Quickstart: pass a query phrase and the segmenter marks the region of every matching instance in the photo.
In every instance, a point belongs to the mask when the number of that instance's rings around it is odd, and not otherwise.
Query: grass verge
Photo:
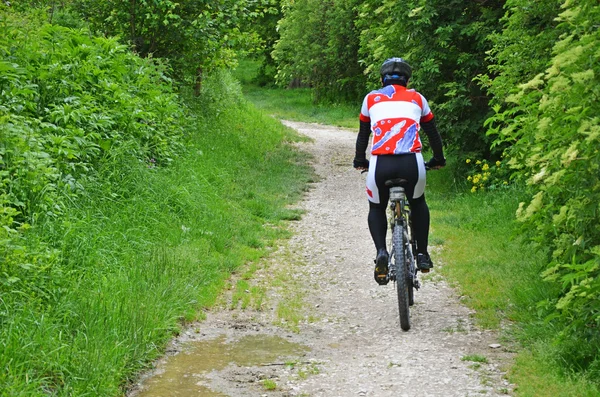
[[[562,372],[553,350],[552,340],[556,332],[550,323],[544,321],[545,312],[536,303],[554,295],[553,286],[543,281],[539,275],[544,266],[544,255],[530,247],[519,233],[519,226],[514,215],[523,194],[516,187],[500,191],[470,193],[462,183],[454,180],[449,169],[438,171],[428,173],[428,199],[432,220],[431,243],[441,245],[442,251],[436,259],[444,264],[441,271],[465,298],[464,302],[476,311],[475,317],[480,326],[501,331],[502,337],[520,346],[513,366],[509,371],[509,380],[517,385],[516,396],[599,396],[600,391],[595,384],[584,378]]]
[[[297,218],[297,212],[286,207],[300,198],[307,184],[313,177],[305,155],[291,148],[291,143],[301,138],[274,120],[265,116],[235,94],[240,88],[225,75],[205,82],[205,95],[200,103],[192,103],[187,154],[175,160],[170,168],[157,168],[132,160],[104,165],[100,171],[102,177],[88,183],[82,199],[72,203],[60,224],[50,223],[30,231],[30,238],[49,242],[57,248],[54,295],[45,299],[46,305],[13,308],[0,330],[0,367],[6,369],[0,376],[0,395],[61,396],[91,395],[98,396],[121,395],[129,382],[155,358],[162,354],[165,345],[184,323],[202,317],[202,310],[213,305],[228,276],[243,264],[254,261],[272,251],[277,240],[288,236],[282,220]]]
[[[358,130],[358,115],[360,111],[360,104],[353,105],[343,104],[331,104],[323,105],[315,103],[310,88],[287,89],[283,88],[272,88],[259,87],[253,83],[252,78],[256,72],[257,62],[250,60],[243,60],[233,74],[243,83],[243,92],[246,98],[252,102],[255,106],[267,115],[280,119],[318,123],[331,125]]]

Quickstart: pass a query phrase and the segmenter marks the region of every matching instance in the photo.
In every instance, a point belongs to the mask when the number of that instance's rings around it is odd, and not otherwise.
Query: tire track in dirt
[[[295,235],[260,265],[251,282],[267,290],[267,298],[259,309],[230,309],[231,292],[223,295],[223,304],[208,313],[206,320],[191,327],[172,343],[170,354],[157,364],[157,369],[143,378],[129,396],[180,395],[213,396],[375,396],[501,396],[511,393],[512,387],[504,378],[503,368],[510,359],[510,353],[489,347],[497,342],[493,333],[477,329],[473,324],[470,310],[460,304],[458,296],[434,270],[423,282],[423,287],[416,294],[411,312],[412,330],[403,333],[399,326],[396,295],[393,284],[378,287],[372,276],[374,251],[366,220],[368,205],[364,193],[364,177],[351,168],[356,135],[350,131],[327,126],[294,122],[283,123],[312,138],[312,142],[299,144],[300,148],[313,154],[315,171],[321,177],[298,206],[306,212],[302,219],[290,225]],[[160,383],[161,374],[168,373],[173,357],[186,353],[190,343],[200,343],[222,338],[224,344],[234,344],[245,337],[259,335],[276,337],[309,348],[300,353],[257,365],[240,365],[232,362],[225,366],[200,373],[181,373],[180,377],[193,377],[198,390],[193,394],[178,387],[177,380],[170,380],[167,394],[152,393],[153,384]],[[277,311],[287,300],[303,299],[303,319],[294,330],[278,321]],[[436,246],[431,250],[437,267],[443,265]],[[464,360],[468,355],[487,358],[487,363]],[[431,229],[435,233],[435,218]],[[293,361],[295,365],[282,365]]]

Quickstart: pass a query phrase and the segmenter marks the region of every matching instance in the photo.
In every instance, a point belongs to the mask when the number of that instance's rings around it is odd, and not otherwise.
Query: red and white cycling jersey
[[[434,116],[429,107],[427,100],[417,91],[398,85],[389,85],[366,95],[361,108],[360,121],[370,122],[373,135],[371,155],[380,155],[410,153],[420,153],[422,145],[419,135],[420,123],[430,121]]]

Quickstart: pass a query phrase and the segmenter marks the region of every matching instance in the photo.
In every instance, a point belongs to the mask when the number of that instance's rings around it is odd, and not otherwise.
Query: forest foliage
[[[600,116],[600,5],[594,0],[567,0],[556,9],[556,2],[547,2],[546,7],[528,15],[518,12],[529,2],[513,1],[505,22],[513,29],[504,35],[496,37],[493,55],[499,59],[493,71],[500,76],[490,82],[490,92],[504,93],[503,97],[495,96],[493,103],[495,114],[488,121],[490,135],[494,137],[494,145],[503,148],[516,177],[524,180],[532,195],[531,200],[522,203],[516,215],[532,239],[548,252],[548,263],[542,277],[561,286],[562,293],[552,301],[540,302],[540,306],[553,309],[549,318],[559,319],[564,326],[558,337],[567,361],[579,368],[588,368],[596,378],[600,373],[600,260]],[[532,62],[528,68],[514,66],[515,53],[526,56],[536,50],[539,62]],[[532,36],[530,31],[550,17],[557,27],[536,32],[538,36],[528,40],[515,39]]]
[[[489,116],[488,98],[473,78],[487,71],[487,51],[492,47],[487,35],[500,29],[499,20],[503,12],[502,1],[477,2],[412,0],[403,2],[374,0],[360,1],[355,0],[327,1],[302,0],[298,1],[283,1],[284,16],[279,25],[281,37],[274,49],[274,56],[278,61],[279,70],[277,78],[280,83],[287,84],[293,79],[298,79],[314,88],[316,98],[331,101],[350,100],[359,103],[367,91],[379,85],[379,66],[388,57],[401,56],[408,60],[414,70],[413,87],[423,92],[433,105],[441,126],[451,126],[444,129],[444,139],[463,152],[487,153],[491,141],[484,133],[483,121]]]
[[[502,164],[516,189],[524,189],[530,198],[522,203],[517,214],[523,230],[547,255],[546,267],[539,272],[558,291],[552,299],[537,303],[540,316],[561,332],[555,338],[563,353],[557,360],[569,370],[579,370],[600,380],[600,153],[600,6],[596,0],[480,0],[467,2],[455,0],[204,0],[180,2],[169,0],[104,1],[78,0],[20,0],[0,3],[0,287],[1,296],[0,323],[14,327],[8,308],[42,313],[70,287],[63,280],[77,280],[76,264],[66,261],[59,243],[36,238],[38,229],[57,237],[71,229],[66,214],[90,193],[85,188],[101,180],[112,183],[110,194],[116,202],[133,194],[117,186],[127,179],[122,168],[133,163],[149,169],[168,168],[186,150],[191,114],[180,93],[193,89],[209,106],[218,106],[218,96],[232,87],[204,91],[205,78],[220,69],[233,67],[242,54],[255,54],[263,58],[262,83],[273,81],[284,87],[311,87],[316,101],[354,103],[358,111],[363,94],[379,86],[378,66],[388,57],[403,56],[415,69],[411,84],[429,100],[451,157],[459,158],[457,171],[465,171],[465,159],[481,159],[484,164]]]

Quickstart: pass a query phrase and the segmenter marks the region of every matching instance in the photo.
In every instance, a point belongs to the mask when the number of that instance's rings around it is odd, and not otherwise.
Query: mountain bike
[[[390,189],[389,209],[391,213],[390,226],[392,234],[390,251],[390,265],[388,269],[388,279],[395,282],[398,298],[399,319],[402,330],[406,331],[410,330],[410,308],[414,303],[414,291],[420,288],[416,263],[416,242],[412,234],[410,215],[410,209],[404,187],[407,181],[403,179],[394,179],[384,182]]]

